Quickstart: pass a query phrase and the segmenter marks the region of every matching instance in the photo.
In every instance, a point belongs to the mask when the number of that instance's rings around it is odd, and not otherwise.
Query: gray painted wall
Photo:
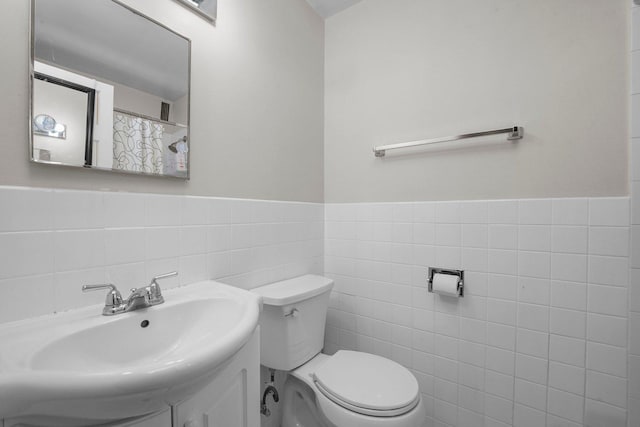
[[[127,4],[192,39],[192,101],[191,122],[192,158],[191,181],[184,182],[158,178],[124,176],[105,172],[32,164],[28,162],[28,67],[29,1],[11,0],[4,3],[0,21],[0,38],[3,42],[0,87],[0,114],[4,128],[0,136],[0,183],[4,185],[32,186],[54,188],[93,189],[318,202],[323,200],[323,81],[324,23],[303,0],[237,0],[220,3],[215,27],[172,0],[126,0]]]
[[[576,0],[557,1],[491,0],[476,2],[457,0],[410,1],[367,0],[328,19],[325,25],[325,194],[326,202],[401,201],[628,195],[627,163],[629,98],[628,57],[629,12],[628,1]],[[516,124],[525,127],[526,139],[512,145],[500,136],[478,146],[450,145],[376,159],[370,150],[374,146],[505,127]]]

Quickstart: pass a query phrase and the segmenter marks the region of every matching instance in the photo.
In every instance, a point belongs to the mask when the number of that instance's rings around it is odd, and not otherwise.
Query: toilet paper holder
[[[464,297],[464,270],[460,270],[429,267],[428,274],[428,292],[433,293],[433,281],[435,274],[443,274],[450,275],[458,277],[458,284],[457,289],[459,297]]]

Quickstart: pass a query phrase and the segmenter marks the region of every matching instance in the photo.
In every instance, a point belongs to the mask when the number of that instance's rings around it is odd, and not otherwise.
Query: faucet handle
[[[157,282],[157,280],[173,277],[178,275],[177,271],[162,274],[154,277],[148,287],[150,291],[150,300],[156,304],[164,303],[164,299],[162,295],[160,286]]]
[[[104,289],[110,289],[106,296],[105,303],[105,311],[115,308],[123,304],[123,300],[121,294],[118,290],[115,285],[111,284],[98,284],[94,285],[82,285],[82,291],[85,292]]]

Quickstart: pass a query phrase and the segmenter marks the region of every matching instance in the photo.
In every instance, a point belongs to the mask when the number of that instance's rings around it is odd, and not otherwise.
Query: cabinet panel
[[[211,383],[196,395],[174,407],[174,427],[260,427],[259,405],[259,330],[256,330],[250,340],[214,378]]]

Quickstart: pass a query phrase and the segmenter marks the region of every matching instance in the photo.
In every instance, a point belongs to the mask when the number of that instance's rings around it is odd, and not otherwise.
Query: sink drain
[[[145,328],[149,326],[150,322],[147,320],[145,320],[141,322],[140,326],[143,328]]]

